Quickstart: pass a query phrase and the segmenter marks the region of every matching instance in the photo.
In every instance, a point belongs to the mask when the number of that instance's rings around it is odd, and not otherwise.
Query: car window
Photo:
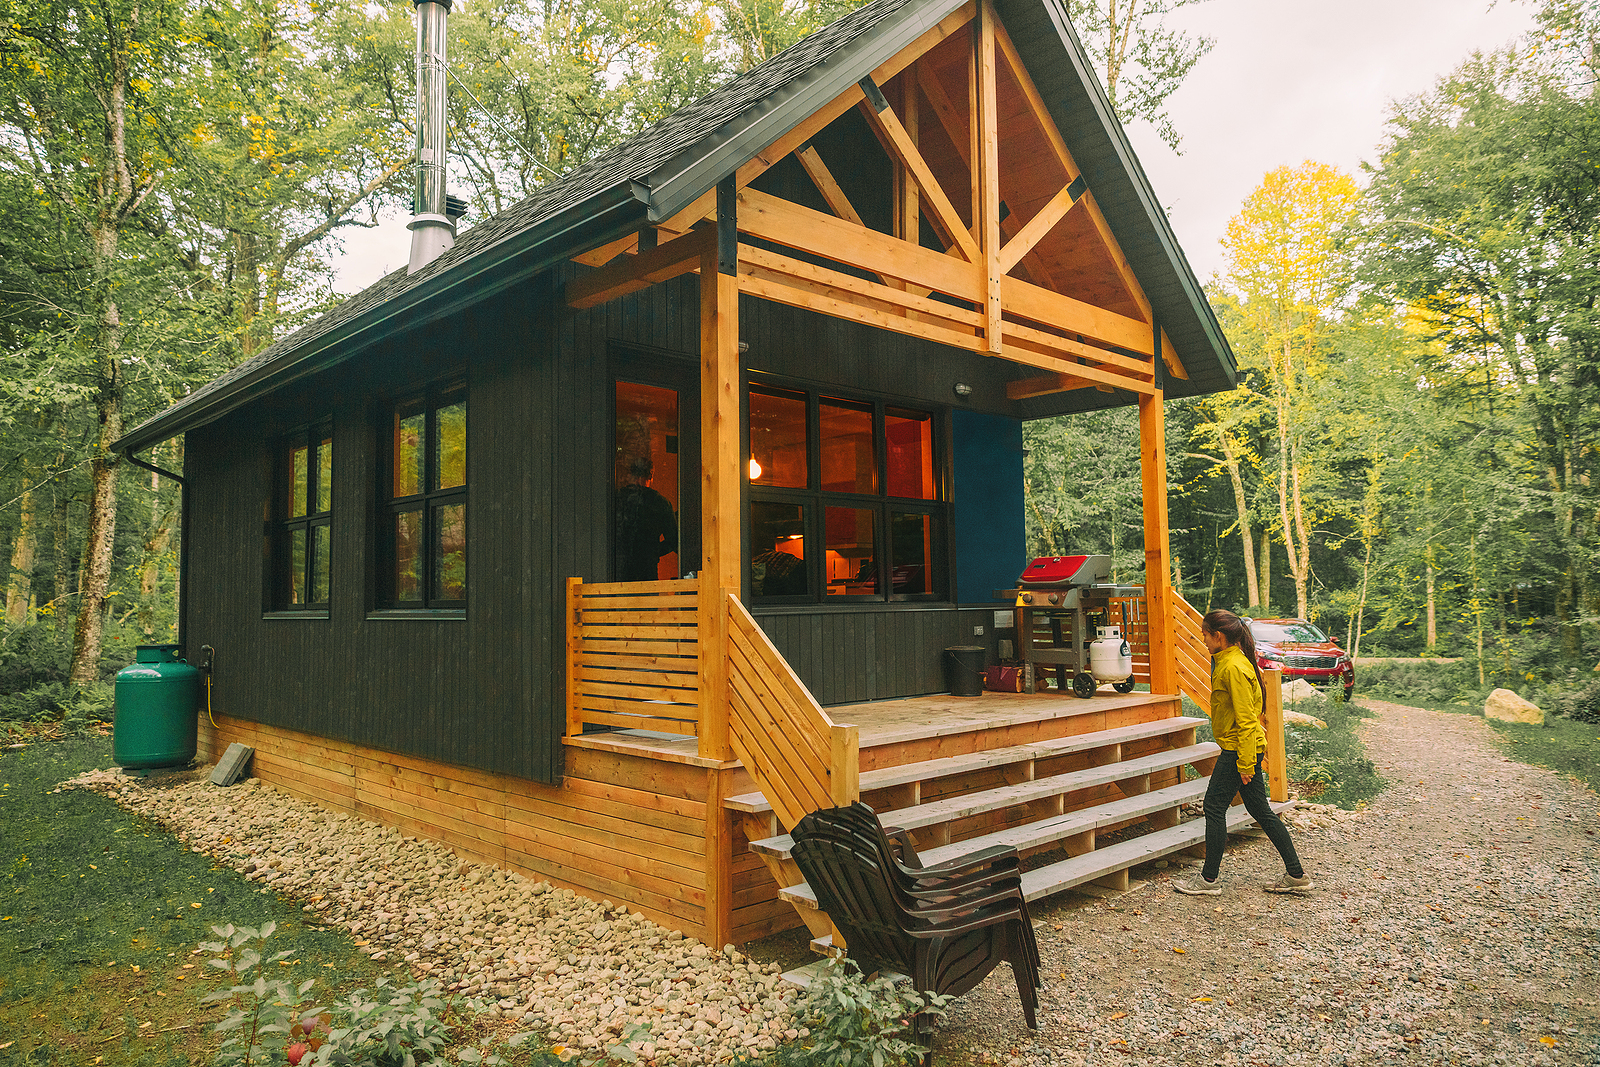
[[[1308,622],[1295,621],[1286,623],[1276,623],[1254,622],[1250,624],[1252,635],[1257,642],[1278,643],[1290,642],[1295,643],[1319,643],[1330,640],[1321,630]]]

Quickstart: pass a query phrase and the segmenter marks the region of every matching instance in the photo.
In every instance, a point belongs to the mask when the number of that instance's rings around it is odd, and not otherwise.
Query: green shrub
[[[55,723],[70,731],[77,731],[111,718],[114,699],[112,687],[101,683],[79,686],[66,682],[43,682],[24,690],[0,696],[0,722],[35,724]]]
[[[1600,722],[1600,679],[1580,687],[1554,692],[1549,702],[1551,706],[1548,710],[1580,723],[1595,724]]]
[[[797,1011],[797,1017],[810,1033],[802,1041],[782,1048],[774,1060],[782,1067],[810,1067],[815,1064],[827,1064],[831,1067],[884,1067],[922,1062],[923,1051],[913,1038],[913,1020],[920,1011],[939,1019],[951,997],[935,994],[924,996],[911,989],[909,983],[880,976],[867,979],[851,959],[831,959],[822,973],[813,979]]]

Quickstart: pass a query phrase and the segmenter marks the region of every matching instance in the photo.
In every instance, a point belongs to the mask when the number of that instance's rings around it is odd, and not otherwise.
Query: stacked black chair
[[[898,830],[885,830],[871,807],[858,801],[850,806],[820,810],[805,816],[791,832],[793,858],[846,943],[846,954],[868,974],[886,969],[905,974],[919,993],[957,996],[977,986],[1001,960],[1011,964],[1027,1026],[1036,1029],[1037,992],[1040,985],[1039,958],[1032,924],[1021,888],[1018,856],[1012,847],[996,847],[931,867],[923,867],[907,834]],[[920,1012],[915,1022],[916,1039],[931,1050],[932,1017]]]

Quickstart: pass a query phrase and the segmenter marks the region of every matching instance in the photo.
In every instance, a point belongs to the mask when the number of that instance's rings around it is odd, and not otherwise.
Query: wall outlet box
[[[1015,620],[1013,613],[1009,610],[995,610],[993,614],[995,618],[993,624],[997,630],[1014,628]]]
[[[984,633],[984,626],[980,624],[973,627],[973,636],[982,636]]]

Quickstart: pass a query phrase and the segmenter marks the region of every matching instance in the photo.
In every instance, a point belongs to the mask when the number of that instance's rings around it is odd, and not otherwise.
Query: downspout
[[[186,656],[187,620],[189,596],[188,570],[189,566],[190,494],[188,482],[181,476],[142,460],[133,451],[124,454],[128,461],[136,466],[176,482],[180,488],[179,573],[177,642],[180,657]]]

